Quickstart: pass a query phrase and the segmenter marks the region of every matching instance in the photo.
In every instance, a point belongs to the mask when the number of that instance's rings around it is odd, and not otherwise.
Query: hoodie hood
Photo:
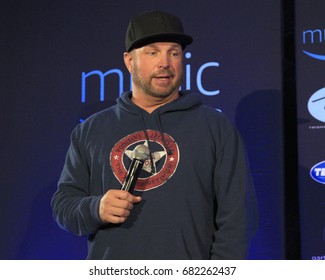
[[[179,92],[179,98],[175,100],[160,107],[151,113],[152,117],[155,117],[157,126],[161,135],[162,141],[166,150],[168,155],[172,155],[172,152],[168,146],[165,139],[164,132],[161,120],[161,116],[166,113],[171,112],[187,110],[197,106],[201,105],[202,103],[198,95],[188,92]],[[147,131],[147,128],[144,119],[144,114],[146,111],[134,104],[131,100],[132,92],[127,92],[117,99],[117,106],[123,110],[134,115],[138,116],[141,123],[142,129],[145,135],[148,145],[151,165],[152,169],[154,165],[153,163],[152,150]],[[153,168],[151,171],[153,172]]]

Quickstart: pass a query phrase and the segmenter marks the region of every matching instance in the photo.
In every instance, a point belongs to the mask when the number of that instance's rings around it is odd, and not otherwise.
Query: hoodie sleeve
[[[102,223],[99,218],[98,208],[101,196],[90,196],[89,185],[90,178],[89,173],[89,169],[83,147],[80,143],[80,126],[77,126],[72,133],[70,146],[67,153],[65,162],[58,184],[58,188],[52,197],[51,204],[53,211],[54,218],[62,228],[80,236],[83,235],[88,235],[96,231]]]
[[[215,220],[217,229],[214,235],[214,240],[211,253],[211,259],[222,259],[226,260],[235,259],[246,259],[248,256],[248,251],[251,239],[257,227],[257,207],[254,190],[249,172],[245,154],[241,139],[237,131],[234,128],[225,139],[222,146],[217,155],[217,162],[215,172],[215,188],[217,204],[217,210]]]

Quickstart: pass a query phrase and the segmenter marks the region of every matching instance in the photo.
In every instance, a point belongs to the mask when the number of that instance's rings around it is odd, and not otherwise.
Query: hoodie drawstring
[[[148,146],[150,158],[151,172],[153,174],[155,173],[154,168],[153,160],[152,155],[151,143],[150,143],[148,134],[146,128],[144,120],[143,115],[141,112],[139,116],[140,118],[142,127],[143,133],[144,131],[145,136]]]
[[[146,140],[148,144],[149,152],[150,156],[151,172],[153,174],[155,173],[153,160],[152,153],[151,144],[149,140],[148,132],[147,131],[142,113],[140,113],[139,117],[140,117],[142,128],[143,131],[145,135]],[[167,144],[164,134],[161,122],[160,116],[158,113],[156,116],[156,120],[163,144],[165,149],[166,149],[167,155],[171,155],[173,153]]]
[[[162,141],[166,150],[168,155],[171,155],[172,153],[172,152],[168,145],[167,145],[163,130],[161,122],[160,116],[158,113],[156,116],[156,123],[157,121],[159,131],[161,135]]]

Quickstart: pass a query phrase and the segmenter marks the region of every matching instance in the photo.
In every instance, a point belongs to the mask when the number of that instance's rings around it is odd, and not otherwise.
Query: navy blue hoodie
[[[151,115],[131,102],[131,93],[127,92],[118,99],[116,105],[93,115],[74,129],[71,136],[71,142],[56,192],[52,199],[52,206],[55,219],[61,227],[75,234],[88,236],[88,259],[246,259],[251,236],[256,224],[255,199],[250,176],[248,172],[241,140],[236,130],[222,113],[201,104],[199,95],[182,92],[180,98],[157,109]],[[134,147],[140,144],[148,145],[152,157],[146,161],[133,194],[142,196],[142,201],[134,206],[127,221],[119,225],[102,223],[99,217],[98,211],[100,198],[110,189],[120,189],[127,173]]]

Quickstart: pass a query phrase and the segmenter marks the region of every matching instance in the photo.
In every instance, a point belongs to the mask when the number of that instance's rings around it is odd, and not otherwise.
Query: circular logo
[[[153,130],[147,130],[148,139],[150,143],[148,143],[144,131],[135,132],[123,138],[115,144],[111,151],[110,158],[110,163],[113,172],[118,181],[123,184],[128,172],[128,168],[133,158],[133,150],[137,145],[142,144],[149,147],[151,154],[151,159],[146,160],[136,184],[134,190],[139,191],[147,191],[162,186],[166,181],[172,177],[176,170],[179,162],[179,149],[177,144],[172,137],[165,133]]]
[[[322,88],[314,93],[310,98],[308,102],[308,109],[311,115],[316,119],[320,121],[325,122],[325,88]]]
[[[324,184],[325,184],[325,161],[322,161],[313,166],[310,171],[310,175],[313,179],[319,183]]]

